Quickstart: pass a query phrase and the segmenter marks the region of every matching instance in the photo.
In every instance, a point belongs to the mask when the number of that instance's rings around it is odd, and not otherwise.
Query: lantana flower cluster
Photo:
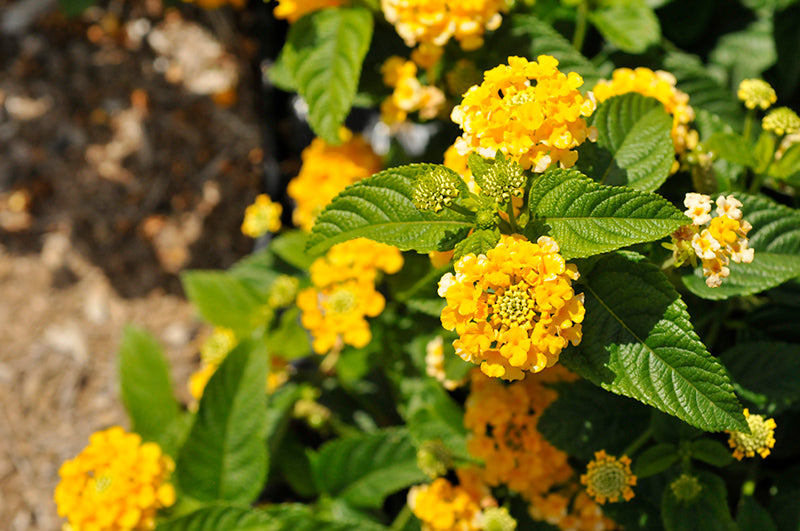
[[[304,230],[310,231],[317,216],[330,201],[348,185],[374,174],[381,170],[381,161],[364,138],[342,127],[340,131],[341,144],[337,146],[329,144],[320,138],[315,138],[301,154],[302,164],[299,174],[288,184],[287,193],[295,202],[296,206],[293,215],[293,223]]]
[[[508,65],[500,65],[484,73],[483,82],[470,88],[464,95],[462,102],[451,113],[451,119],[461,127],[464,133],[456,141],[456,149],[463,155],[473,151],[486,158],[494,158],[497,149],[508,155],[525,169],[541,172],[558,163],[565,168],[573,167],[579,155],[573,150],[586,140],[596,138],[596,130],[588,126],[585,120],[596,108],[594,97],[590,94],[583,96],[578,89],[584,84],[581,76],[573,72],[566,75],[558,70],[558,61],[551,56],[540,55],[535,62],[516,56],[508,57]]]
[[[444,94],[438,87],[427,85],[422,85],[417,76],[417,65],[413,62],[398,56],[392,56],[385,62],[381,68],[384,84],[394,89],[392,94],[381,103],[381,117],[383,122],[390,125],[405,121],[409,113],[418,111],[420,119],[427,120],[434,118],[438,114],[445,102]]]
[[[273,10],[274,16],[279,19],[286,19],[289,23],[293,23],[309,13],[330,7],[338,7],[349,3],[345,0],[277,0],[278,5]]]
[[[169,481],[174,465],[172,459],[163,453],[158,445],[152,442],[144,443],[138,434],[128,433],[118,426],[92,434],[89,445],[76,457],[63,463],[59,470],[61,479],[55,491],[55,499],[59,516],[67,518],[69,528],[82,531],[133,531],[154,529],[155,525],[155,515],[158,510],[173,505],[175,501],[175,489]]]
[[[311,279],[314,286],[301,291],[297,298],[297,304],[302,313],[301,323],[313,336],[312,346],[316,353],[323,354],[335,349],[340,349],[346,344],[358,347],[365,347],[373,337],[365,317],[375,317],[383,311],[386,299],[374,288],[378,271],[390,274],[396,273],[403,265],[402,253],[394,247],[361,238],[339,244],[331,248],[325,256],[316,260],[311,267]]]
[[[696,147],[698,140],[698,133],[690,128],[690,123],[694,120],[695,114],[693,109],[689,104],[689,95],[676,88],[676,79],[671,73],[659,70],[655,71],[643,67],[639,67],[635,69],[621,68],[615,70],[610,81],[605,80],[598,82],[593,89],[594,94],[598,102],[602,102],[614,96],[630,93],[637,93],[654,98],[663,104],[666,112],[672,116],[673,124],[671,135],[675,151],[679,155]],[[677,160],[672,169],[673,173],[678,170]]]
[[[446,479],[441,477],[434,480],[431,484],[414,486],[408,492],[408,504],[415,516],[422,521],[422,531],[478,531],[482,529],[482,515],[480,503],[469,490],[461,486],[452,484]]]
[[[595,453],[595,459],[589,463],[586,474],[581,476],[581,483],[587,487],[587,493],[594,498],[598,503],[603,504],[607,502],[617,502],[621,498],[628,501],[634,497],[634,493],[631,487],[636,485],[637,478],[632,472],[630,467],[631,461],[626,455],[619,458],[607,454],[604,449]]]
[[[673,234],[673,249],[676,265],[680,265],[688,259],[700,258],[707,285],[712,288],[721,286],[722,280],[730,275],[728,265],[731,260],[737,263],[751,263],[754,257],[754,250],[748,247],[747,235],[752,227],[748,222],[742,219],[741,203],[732,195],[718,197],[716,201],[716,216],[712,218],[711,213],[712,205],[711,198],[705,194],[687,193],[683,204],[687,207],[685,214],[692,219],[692,224],[683,227]]]
[[[386,20],[395,26],[397,32],[410,48],[419,43],[442,47],[452,38],[456,39],[463,50],[474,50],[483,46],[483,36],[486,30],[496,30],[502,22],[501,13],[507,11],[506,0],[381,0],[381,6]]]
[[[252,238],[257,238],[262,236],[268,232],[278,232],[281,227],[282,204],[273,202],[269,196],[265,194],[259,194],[256,198],[253,204],[246,207],[243,222],[241,226],[241,230],[243,234]]]
[[[455,330],[460,336],[453,344],[457,353],[462,359],[479,365],[484,374],[509,380],[522,379],[527,371],[538,372],[556,363],[563,348],[570,342],[576,346],[581,340],[581,323],[585,313],[582,294],[576,294],[571,285],[579,276],[576,266],[565,262],[555,241],[543,235],[535,244],[519,236],[503,235],[496,247],[481,255],[467,254],[454,265],[456,274],[446,273],[439,282],[439,295],[446,298],[447,304],[441,315],[442,326],[448,330]]]
[[[733,456],[738,460],[742,460],[744,457],[753,458],[757,452],[762,458],[767,458],[775,444],[774,431],[777,425],[773,418],[766,418],[761,415],[751,415],[748,409],[744,409],[744,415],[750,429],[750,433],[738,432],[729,432],[729,445],[733,450]]]

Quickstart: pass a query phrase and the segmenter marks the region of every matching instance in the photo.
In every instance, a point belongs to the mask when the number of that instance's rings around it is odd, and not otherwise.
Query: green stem
[[[455,202],[452,202],[444,206],[453,211],[469,217],[474,217],[475,213],[467,208]]]
[[[582,0],[578,6],[577,9],[576,23],[572,41],[573,48],[579,52],[581,52],[586,34],[587,24],[588,5],[586,0]]]
[[[629,457],[632,455],[652,437],[653,433],[651,428],[648,428],[635,440],[624,450],[623,454]]]
[[[744,131],[743,136],[745,143],[749,143],[755,114],[755,109],[749,109],[747,112],[744,125]]]
[[[506,209],[507,214],[509,219],[509,223],[514,233],[520,233],[522,232],[517,223],[516,217],[514,211],[513,203],[513,199],[509,199]]]

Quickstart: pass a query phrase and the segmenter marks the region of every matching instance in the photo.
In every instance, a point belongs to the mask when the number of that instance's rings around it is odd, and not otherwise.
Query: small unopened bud
[[[778,99],[773,88],[765,81],[758,79],[745,79],[740,84],[737,93],[737,97],[742,101],[748,109],[753,109],[758,106],[763,110],[767,109],[771,105]]]
[[[270,288],[268,298],[268,303],[271,308],[279,308],[287,306],[294,302],[298,291],[299,283],[299,279],[295,277],[287,275],[279,275]]]
[[[482,209],[477,212],[475,220],[475,224],[477,228],[484,229],[492,229],[497,226],[498,218],[496,209]]]
[[[304,419],[313,429],[319,429],[325,425],[331,416],[331,411],[326,407],[314,401],[306,399],[300,399],[294,404],[293,417],[300,419]]]
[[[509,513],[507,508],[503,507],[494,507],[483,510],[483,531],[514,531],[517,527],[517,522]]]
[[[697,477],[687,474],[682,474],[670,484],[670,488],[673,494],[678,501],[688,503],[695,501],[700,495],[703,488]]]
[[[762,126],[764,130],[773,131],[778,135],[790,134],[797,133],[800,129],[800,118],[794,111],[787,107],[780,107],[769,112],[762,120]]]
[[[419,469],[432,478],[444,476],[452,465],[453,461],[453,457],[451,451],[439,440],[425,441],[417,453],[417,465]]]
[[[437,167],[431,172],[419,178],[415,183],[413,193],[413,201],[416,207],[420,210],[427,210],[437,212],[441,210],[452,202],[452,200],[458,196],[460,191],[460,177],[455,173],[443,167]]]
[[[513,196],[521,196],[523,192],[522,187],[525,185],[527,177],[522,168],[518,163],[510,158],[506,158],[503,153],[498,150],[493,161],[488,159],[481,175],[477,176],[476,180],[481,187],[481,190],[484,194],[494,198],[501,202],[507,202]]]

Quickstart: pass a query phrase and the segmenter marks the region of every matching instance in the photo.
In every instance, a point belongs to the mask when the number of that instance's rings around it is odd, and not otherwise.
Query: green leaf
[[[687,217],[661,196],[628,188],[600,185],[577,171],[557,169],[545,172],[532,184],[529,201],[531,215],[537,222],[549,226],[549,233],[558,243],[565,258],[585,257],[617,249],[632,244],[657,240],[669,234],[687,222]]]
[[[266,512],[257,510],[247,507],[242,507],[223,505],[210,505],[194,511],[159,523],[156,529],[158,531],[268,531],[272,529],[270,518]]]
[[[65,15],[69,17],[76,17],[95,4],[95,0],[59,0],[59,4]]]
[[[757,173],[763,173],[773,163],[776,145],[776,140],[772,133],[767,131],[762,131],[753,150],[753,155],[756,162],[755,171]]]
[[[637,458],[634,464],[633,471],[637,478],[643,478],[658,474],[666,470],[680,459],[677,447],[673,444],[669,443],[662,443],[649,448],[641,453]]]
[[[266,476],[268,457],[266,444],[267,412],[265,385],[267,370],[267,357],[264,345],[245,340],[228,355],[209,381],[201,398],[194,425],[178,457],[176,471],[178,483],[184,493],[201,501],[223,500],[240,503],[250,503],[260,494]]]
[[[456,244],[453,260],[457,260],[467,254],[471,253],[477,255],[484,254],[489,250],[495,247],[500,238],[500,233],[499,229],[477,229],[463,240]]]
[[[215,325],[230,328],[240,335],[245,335],[264,323],[267,317],[267,310],[260,299],[248,284],[231,274],[218,271],[198,271],[185,271],[181,276],[181,280],[188,299],[199,311],[203,319]]]
[[[439,171],[455,172],[440,165],[426,164],[413,164],[385,170],[348,187],[335,198],[318,217],[308,242],[308,253],[313,254],[320,253],[337,243],[360,237],[364,237],[380,242],[396,246],[401,250],[414,250],[423,253],[439,250],[449,250],[466,235],[472,224],[471,219],[446,208],[437,213],[417,210],[413,202],[414,181],[427,173]]]
[[[463,459],[471,459],[466,446],[466,440],[468,433],[463,423],[464,411],[447,393],[438,382],[428,379],[426,380],[403,380],[403,393],[410,395],[404,416],[410,436],[417,447],[430,440],[439,440],[457,456]]]
[[[736,522],[740,531],[777,531],[777,528],[768,511],[763,507],[751,496],[742,496],[740,499],[736,518]]]
[[[416,452],[405,430],[399,429],[384,429],[366,435],[335,440],[324,444],[311,460],[315,481],[320,491],[339,497],[356,507],[366,507],[379,508],[386,496],[416,483],[423,482],[427,477],[416,467]]]
[[[307,356],[311,354],[311,347],[307,330],[300,323],[300,311],[295,305],[281,314],[277,329],[269,332],[266,340],[268,349],[270,353],[279,355],[285,359],[290,360]]]
[[[781,159],[773,163],[769,168],[769,175],[779,179],[785,179],[800,173],[800,143],[793,144],[786,150]]]
[[[534,58],[544,54],[554,56],[559,62],[559,69],[563,72],[576,72],[582,76],[585,84],[580,88],[584,92],[592,89],[597,82],[603,77],[593,63],[574,48],[570,42],[554,29],[551,25],[532,15],[522,14],[516,14],[510,18],[511,34],[524,40],[524,45],[528,46],[528,57]]]
[[[301,270],[308,270],[313,262],[315,257],[309,255],[305,250],[309,235],[303,231],[297,230],[295,231],[287,231],[274,238],[270,243],[269,248],[274,254],[289,264]]]
[[[672,118],[666,113],[662,104],[655,99],[636,94],[627,94],[610,98],[599,105],[592,118],[592,125],[598,129],[597,144],[583,143],[578,160],[578,167],[583,171],[603,184],[628,186],[645,191],[654,191],[666,180],[675,159],[674,145],[671,138]]]
[[[661,32],[658,19],[653,11],[643,0],[628,0],[624,2],[614,2],[606,7],[602,7],[595,11],[590,12],[589,19],[607,41],[626,52],[636,54],[644,52],[648,47],[659,42],[661,37]]]
[[[719,442],[711,439],[702,438],[691,442],[690,450],[692,458],[709,464],[716,467],[723,467],[729,465],[734,459],[730,450]]]
[[[719,40],[709,57],[712,63],[725,67],[729,72],[729,84],[736,88],[742,80],[748,78],[760,78],[761,74],[776,62],[777,56],[772,35],[773,31],[771,18],[764,17],[755,21],[744,30],[725,34]]]
[[[772,403],[771,409],[782,409],[800,400],[800,345],[774,341],[758,341],[738,344],[722,354],[721,359],[728,369],[733,381],[749,391],[766,396]]]
[[[586,313],[583,323],[583,337],[579,346],[560,355],[566,366],[611,392],[632,397],[707,431],[746,430],[746,423],[725,369],[716,358],[710,355],[692,328],[686,306],[663,273],[642,256],[628,252],[619,252],[601,257],[590,271],[580,278],[584,288]]]
[[[324,9],[303,17],[292,25],[281,58],[286,71],[277,77],[278,81],[292,82],[309,107],[309,122],[314,132],[331,144],[340,144],[339,129],[350,110],[356,93],[364,58],[368,50],[372,35],[373,23],[372,15],[368,10],[358,7],[342,8]]]
[[[753,196],[737,193],[736,198],[742,201],[743,219],[752,224],[753,228],[748,234],[749,244],[756,251],[752,263],[746,264],[730,263],[730,277],[723,279],[721,287],[709,288],[705,283],[700,267],[682,277],[683,283],[691,292],[700,297],[713,300],[725,299],[730,297],[754,294],[779,285],[800,274],[800,211],[776,203],[762,196]]]
[[[670,488],[665,488],[662,500],[662,520],[666,531],[685,531],[689,529],[696,529],[706,531],[739,531],[727,505],[727,495],[724,481],[715,475],[704,471],[695,471],[703,488],[698,498],[690,503],[677,501]]]
[[[749,167],[755,166],[755,160],[752,154],[752,149],[744,140],[740,135],[733,133],[717,133],[712,136],[708,140],[703,142],[703,147],[715,156],[731,162]]]
[[[132,429],[146,441],[165,442],[167,428],[177,419],[179,412],[179,405],[173,393],[169,366],[156,339],[146,331],[129,325],[125,328],[119,350],[119,377],[122,400],[131,419]]]
[[[548,441],[558,448],[585,461],[591,460],[595,451],[601,448],[614,455],[619,454],[648,427],[650,420],[650,409],[643,406],[634,400],[609,393],[585,380],[557,386],[558,398],[544,412],[538,422],[537,428]]]
[[[270,289],[272,285],[281,273],[276,270],[275,258],[272,252],[268,249],[257,251],[238,261],[228,270],[228,274],[243,284],[246,288],[250,289],[255,296],[260,299],[260,303],[267,303]]]

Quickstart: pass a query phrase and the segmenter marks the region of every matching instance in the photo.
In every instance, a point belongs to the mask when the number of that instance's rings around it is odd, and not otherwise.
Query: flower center
[[[612,498],[621,496],[627,485],[627,475],[623,468],[615,463],[606,463],[603,465],[599,466],[588,473],[588,485],[592,487],[597,494],[608,498]]]
[[[534,307],[535,301],[526,288],[519,284],[510,287],[497,297],[493,307],[494,313],[499,316],[503,324],[509,327],[515,325],[520,326],[532,322],[534,315]]]
[[[330,295],[327,301],[327,305],[329,310],[334,313],[343,314],[350,313],[355,309],[357,300],[355,295],[352,291],[343,288],[336,291]]]
[[[113,480],[112,475],[108,472],[104,472],[103,474],[96,478],[94,485],[95,491],[100,494],[104,493],[111,487]]]

